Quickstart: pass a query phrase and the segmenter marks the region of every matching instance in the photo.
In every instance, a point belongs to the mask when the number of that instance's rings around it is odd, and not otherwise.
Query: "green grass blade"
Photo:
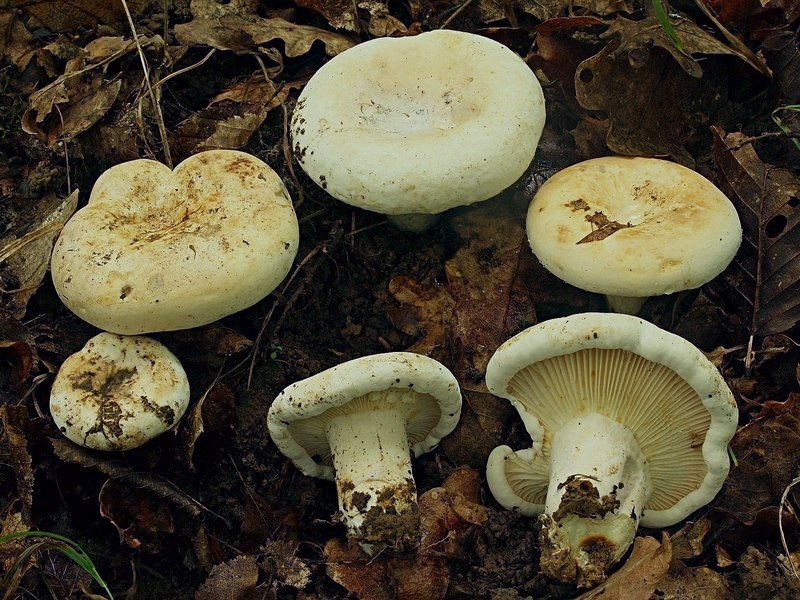
[[[59,552],[71,560],[89,574],[97,584],[101,586],[110,600],[114,599],[106,583],[100,575],[88,554],[75,542],[66,537],[55,533],[38,531],[15,532],[5,536],[0,536],[0,544],[16,539],[25,538],[44,538],[44,540],[24,551],[20,555],[25,558],[35,551],[41,549],[51,549]],[[15,563],[16,568],[21,568],[22,563],[18,559]]]
[[[659,22],[666,35],[676,48],[682,52],[684,51],[681,41],[669,18],[663,3],[663,0],[653,0],[652,2],[654,11]]]

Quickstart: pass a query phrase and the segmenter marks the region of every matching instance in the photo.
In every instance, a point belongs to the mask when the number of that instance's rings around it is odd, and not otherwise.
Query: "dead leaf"
[[[669,37],[656,17],[635,21],[617,16],[601,37],[619,40],[610,54],[611,58],[617,58],[624,53],[633,67],[643,66],[649,59],[651,48],[658,47],[669,53],[685,72],[693,77],[702,77],[703,71],[699,64],[692,56],[697,55],[725,55],[736,56],[750,65],[749,58],[729,47],[689,19],[677,17],[671,19],[676,35],[680,38],[683,50],[678,49]]]
[[[10,228],[13,235],[0,239],[0,277],[5,282],[13,281],[16,291],[12,292],[6,306],[16,318],[22,318],[25,314],[27,304],[43,280],[48,270],[53,244],[63,226],[76,210],[78,202],[78,189],[65,199],[58,198],[54,193],[27,205],[22,213],[18,215]]]
[[[577,600],[649,600],[658,587],[659,582],[669,570],[672,552],[669,536],[663,532],[661,543],[651,537],[637,537],[634,541],[632,552],[625,564],[602,584],[590,591],[580,596]]]
[[[99,2],[95,0],[70,0],[66,2],[59,0],[0,0],[0,8],[11,8],[20,10],[29,17],[31,26],[35,28],[43,27],[52,31],[63,32],[70,32],[80,27],[93,27],[99,24],[110,25],[120,25],[121,30],[127,27],[124,8],[121,2]],[[126,0],[133,15],[138,15],[149,6],[149,0]]]
[[[576,244],[590,243],[603,240],[622,229],[633,227],[630,223],[624,224],[614,221],[609,220],[603,213],[598,211],[591,215],[587,215],[584,219],[597,228],[576,242]]]
[[[296,555],[299,545],[299,541],[269,540],[263,546],[262,551],[264,558],[262,565],[269,572],[282,584],[300,590],[306,587],[309,583],[313,573],[307,563]]]
[[[325,544],[324,553],[326,574],[334,581],[343,587],[360,600],[395,600],[388,577],[386,560],[384,556],[380,556],[372,560],[354,543],[349,544],[339,539],[332,539]]]
[[[800,462],[800,396],[792,395],[780,412],[773,406],[765,417],[756,419],[738,430],[730,444],[739,466],[732,469],[724,487],[711,506],[727,512],[743,523],[750,524],[754,522],[758,513],[766,507],[774,507],[778,505],[782,493],[791,480],[797,466]]]
[[[246,555],[237,557],[214,567],[206,581],[197,591],[195,595],[195,600],[219,600],[223,598],[227,600],[243,600],[244,595],[253,592],[258,582],[259,572],[258,564],[255,557]]]
[[[0,309],[0,372],[0,405],[9,403],[14,397],[12,393],[20,389],[28,378],[34,365],[38,359],[35,347],[35,340],[30,331],[9,313]]]
[[[300,81],[276,84],[270,80],[265,80],[261,73],[239,82],[221,92],[211,100],[206,109],[196,112],[177,126],[176,135],[182,153],[187,156],[197,152],[213,149],[238,149],[244,147],[263,123],[270,111],[283,103],[291,90],[301,87],[305,83]]]
[[[542,21],[544,21],[558,17],[570,9],[576,11],[583,7],[590,13],[598,15],[605,15],[622,12],[631,13],[633,9],[630,0],[513,0],[509,1],[501,0],[478,0],[478,6],[482,22],[489,22],[506,19],[513,23],[515,19],[513,10],[516,9],[531,15]]]
[[[51,147],[60,141],[71,139],[90,128],[105,116],[115,102],[122,88],[122,80],[118,75],[109,80],[105,78],[110,64],[136,51],[136,42],[119,37],[102,37],[94,40],[80,51],[80,55],[68,61],[64,74],[51,83],[31,94],[28,107],[23,116],[22,129],[28,133],[34,134]],[[159,35],[148,38],[141,38],[140,43],[143,48],[157,52],[163,51],[164,45]]]
[[[0,56],[15,66],[18,71],[23,71],[34,56],[38,47],[33,41],[33,36],[19,19],[17,12],[13,10],[5,11],[0,10]]]
[[[181,421],[179,432],[179,445],[181,457],[190,470],[194,471],[193,457],[196,441],[204,431],[212,431],[225,428],[231,430],[235,429],[236,424],[235,398],[232,391],[224,384],[215,381],[212,385],[196,402]]]
[[[785,332],[795,326],[800,318],[800,261],[797,256],[800,245],[800,211],[796,208],[800,199],[800,180],[791,170],[776,168],[762,162],[750,143],[736,150],[738,142],[744,138],[740,133],[726,134],[720,127],[714,127],[714,156],[731,199],[739,212],[743,230],[743,244],[731,268],[725,273],[725,279],[735,290],[750,310],[750,331],[752,335],[766,335]]]
[[[158,554],[162,549],[164,542],[164,534],[174,533],[175,527],[168,507],[143,490],[123,484],[113,479],[109,479],[103,485],[98,496],[100,514],[109,520],[119,532],[121,543],[125,543],[129,548],[137,549],[150,554]]]
[[[731,591],[723,575],[706,567],[697,567],[695,568],[684,568],[675,573],[670,573],[659,581],[654,597],[660,600],[677,600],[681,599],[702,600],[728,600],[731,596]]]
[[[195,17],[191,22],[176,25],[174,30],[177,41],[184,45],[201,45],[208,46],[221,50],[228,50],[240,53],[259,53],[259,46],[278,40],[284,42],[284,54],[288,57],[296,57],[307,53],[315,42],[322,42],[328,56],[333,56],[355,45],[354,41],[342,35],[310,26],[295,24],[278,17],[266,19],[259,17],[254,13],[243,16],[238,14],[226,14],[217,18]]]
[[[697,556],[703,551],[703,544],[705,537],[711,529],[711,524],[708,519],[703,518],[698,521],[688,523],[676,533],[672,535],[670,539],[672,547],[672,561],[684,561]]]
[[[731,26],[738,27],[743,26],[747,18],[753,11],[759,3],[758,0],[706,0],[707,5],[714,10],[720,22],[727,27]]]
[[[445,287],[439,284],[425,286],[406,276],[401,275],[393,278],[389,284],[389,293],[400,303],[400,307],[389,307],[388,316],[393,325],[408,335],[420,338],[407,350],[415,353],[433,356],[441,356],[441,352],[447,348],[447,328],[452,318],[454,300]]]
[[[606,141],[610,150],[622,155],[670,156],[677,161],[692,166],[694,161],[684,145],[690,140],[694,131],[705,126],[706,115],[702,113],[702,106],[714,92],[713,78],[720,75],[714,71],[699,80],[689,76],[665,53],[656,51],[650,52],[646,61],[634,67],[627,58],[613,58],[614,41],[599,53],[580,64],[574,78],[577,100],[584,109],[607,112],[610,125]]]
[[[771,31],[762,43],[761,49],[769,66],[774,73],[773,84],[777,92],[777,99],[783,104],[797,104],[800,100],[800,40],[798,31],[779,31]]]
[[[32,525],[31,516],[31,510],[33,501],[34,481],[31,456],[28,451],[28,444],[26,433],[28,426],[27,406],[22,405],[6,405],[0,407],[0,418],[10,452],[11,463],[16,477],[17,493],[21,502],[21,514],[23,522],[28,526]]]

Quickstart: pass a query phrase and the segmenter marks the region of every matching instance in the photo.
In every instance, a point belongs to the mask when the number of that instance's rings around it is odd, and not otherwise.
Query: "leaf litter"
[[[291,0],[275,5],[252,0],[128,1],[176,156],[183,157],[206,148],[240,148],[264,158],[282,175],[293,196],[307,199],[297,207],[305,236],[294,282],[264,303],[200,330],[158,334],[188,368],[193,389],[192,406],[177,435],[167,434],[149,447],[117,456],[98,455],[57,438],[46,412],[48,382],[64,358],[96,333],[61,307],[45,275],[47,250],[63,221],[83,202],[101,170],[119,160],[163,155],[154,108],[145,98],[139,59],[120,5],[96,7],[77,0],[60,13],[46,0],[0,9],[0,105],[23,109],[0,117],[2,247],[14,251],[1,268],[0,322],[0,498],[13,509],[3,515],[3,533],[22,530],[28,522],[60,529],[96,547],[115,592],[130,587],[142,598],[425,598],[577,598],[576,589],[545,580],[538,572],[536,522],[498,508],[481,478],[487,454],[501,442],[522,448],[528,440],[511,407],[488,393],[483,380],[488,359],[503,340],[540,320],[604,307],[600,297],[571,288],[545,271],[528,250],[524,211],[536,188],[552,173],[581,159],[616,153],[661,156],[694,166],[726,190],[742,215],[746,242],[730,271],[696,295],[650,303],[646,317],[700,342],[713,338],[717,360],[742,406],[743,425],[731,446],[738,463],[720,497],[688,524],[663,532],[643,532],[625,563],[593,595],[605,598],[790,598],[797,591],[788,565],[797,560],[798,494],[786,486],[797,476],[798,318],[795,308],[796,151],[792,144],[798,46],[792,28],[800,13],[785,2],[674,3],[680,10],[667,16],[682,44],[676,48],[645,2],[616,0],[341,2]],[[390,229],[379,218],[331,201],[307,179],[290,175],[283,122],[306,81],[327,59],[370,37],[409,35],[443,26],[486,34],[523,55],[545,84],[549,122],[533,168],[502,198],[448,215],[427,237],[414,238]],[[438,450],[415,461],[423,522],[421,550],[414,555],[369,557],[344,542],[331,487],[299,475],[270,445],[263,415],[282,386],[344,360],[379,351],[406,349],[432,355],[456,372],[465,396],[463,422]],[[80,597],[79,577],[50,565],[40,574],[65,597]],[[595,235],[609,235],[626,224],[596,221]],[[3,562],[25,547],[16,541],[0,546]],[[34,570],[25,570],[25,584],[43,589]],[[272,306],[281,310],[275,323],[266,318]],[[789,557],[780,545],[780,530],[787,537]],[[768,117],[777,109],[783,130]],[[778,508],[787,493],[779,532]]]

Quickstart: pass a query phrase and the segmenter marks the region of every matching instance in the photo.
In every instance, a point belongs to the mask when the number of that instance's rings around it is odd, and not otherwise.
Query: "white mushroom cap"
[[[316,72],[301,94],[292,119],[291,133],[296,157],[310,177],[334,197],[355,206],[389,215],[432,214],[492,197],[516,181],[532,161],[545,121],[544,101],[540,83],[520,57],[498,42],[473,34],[442,29],[410,37],[372,39],[338,55]]]
[[[486,383],[492,393],[510,400],[521,416],[533,441],[532,448],[512,456],[510,448],[497,449],[487,468],[487,480],[498,501],[508,508],[517,507],[527,514],[541,513],[547,500],[550,446],[554,433],[573,419],[597,412],[631,430],[644,457],[650,479],[640,523],[648,527],[663,527],[676,523],[713,499],[729,472],[728,444],[736,430],[738,412],[733,396],[715,367],[689,342],[636,317],[616,314],[588,313],[543,322],[512,337],[499,348],[487,366]]]
[[[532,250],[546,268],[565,281],[582,289],[612,296],[642,298],[699,287],[723,271],[733,258],[741,242],[742,230],[735,208],[723,193],[698,173],[669,161],[645,158],[605,157],[585,161],[564,169],[549,179],[537,192],[528,210],[527,231]]]
[[[50,399],[50,410],[57,427],[69,440],[86,447],[101,450],[126,450],[138,447],[176,425],[188,406],[190,394],[188,379],[179,361],[165,346],[150,338],[102,333],[89,340],[82,350],[68,357],[59,370],[52,387]]]
[[[126,334],[184,329],[206,324],[253,305],[276,288],[288,272],[298,249],[299,229],[289,194],[277,174],[259,159],[238,151],[218,150],[195,154],[172,170],[153,160],[136,160],[111,167],[97,180],[87,206],[76,213],[64,228],[54,248],[51,265],[54,284],[61,299],[77,315],[101,329]]]
[[[270,434],[278,449],[292,461],[305,475],[333,480],[335,476],[324,426],[325,420],[342,407],[373,392],[393,390],[414,393],[411,397],[420,400],[408,416],[407,432],[410,450],[418,457],[434,448],[458,423],[461,407],[461,391],[454,376],[436,360],[417,354],[405,352],[393,352],[358,358],[341,364],[285,388],[276,398],[269,410],[268,423]]]

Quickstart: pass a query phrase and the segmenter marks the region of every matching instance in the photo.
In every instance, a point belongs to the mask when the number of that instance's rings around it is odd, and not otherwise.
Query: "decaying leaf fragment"
[[[27,447],[26,431],[28,423],[27,406],[4,405],[0,407],[0,423],[5,434],[10,452],[11,463],[16,477],[17,493],[22,503],[21,512],[22,519],[26,524],[31,525],[31,517],[30,513],[33,501],[34,481],[32,466],[32,460]]]
[[[12,235],[0,239],[0,280],[7,283],[12,281],[15,287],[5,307],[19,319],[24,316],[28,301],[38,288],[48,270],[53,244],[61,228],[76,210],[78,202],[78,190],[63,200],[52,194],[31,203],[18,215],[10,228]]]
[[[108,519],[119,532],[121,542],[133,549],[139,549],[147,553],[156,554],[161,551],[164,543],[163,534],[175,533],[174,522],[167,506],[152,495],[138,488],[126,485],[113,479],[108,479],[102,487],[99,494],[100,514]]]
[[[110,64],[136,51],[136,44],[133,40],[120,37],[101,37],[92,41],[81,50],[78,56],[68,61],[64,74],[51,83],[31,94],[28,107],[23,116],[22,130],[37,136],[50,147],[60,141],[71,139],[90,128],[105,116],[115,102],[122,88],[122,79],[118,76],[105,79]],[[156,35],[150,38],[141,38],[139,42],[144,49],[162,51],[164,46],[162,38]]]
[[[240,600],[251,597],[249,593],[253,592],[258,581],[259,569],[255,556],[244,555],[215,566],[205,583],[198,589],[195,595],[195,600],[219,600],[223,598],[227,600]]]
[[[580,596],[577,600],[608,600],[613,599],[648,600],[656,590],[660,581],[669,570],[672,551],[669,536],[663,532],[661,543],[651,537],[637,537],[634,542],[633,549],[630,556],[622,567],[599,586]]]
[[[260,53],[259,46],[278,40],[283,41],[285,57],[299,57],[308,52],[313,44],[318,41],[324,45],[328,56],[333,56],[353,46],[355,42],[342,35],[314,27],[295,24],[278,17],[270,18],[262,18],[255,13],[256,4],[247,2],[219,3],[214,0],[194,0],[191,6],[194,17],[191,22],[175,25],[175,36],[181,45],[201,45],[208,46],[221,50],[228,50],[240,53]]]
[[[731,199],[739,213],[743,229],[743,246],[734,262],[735,267],[726,271],[726,279],[751,310],[751,334],[762,336],[786,332],[800,321],[800,213],[797,207],[800,202],[800,179],[789,169],[777,168],[762,162],[750,143],[739,147],[744,136],[738,133],[726,134],[720,127],[714,127],[714,156]]]

